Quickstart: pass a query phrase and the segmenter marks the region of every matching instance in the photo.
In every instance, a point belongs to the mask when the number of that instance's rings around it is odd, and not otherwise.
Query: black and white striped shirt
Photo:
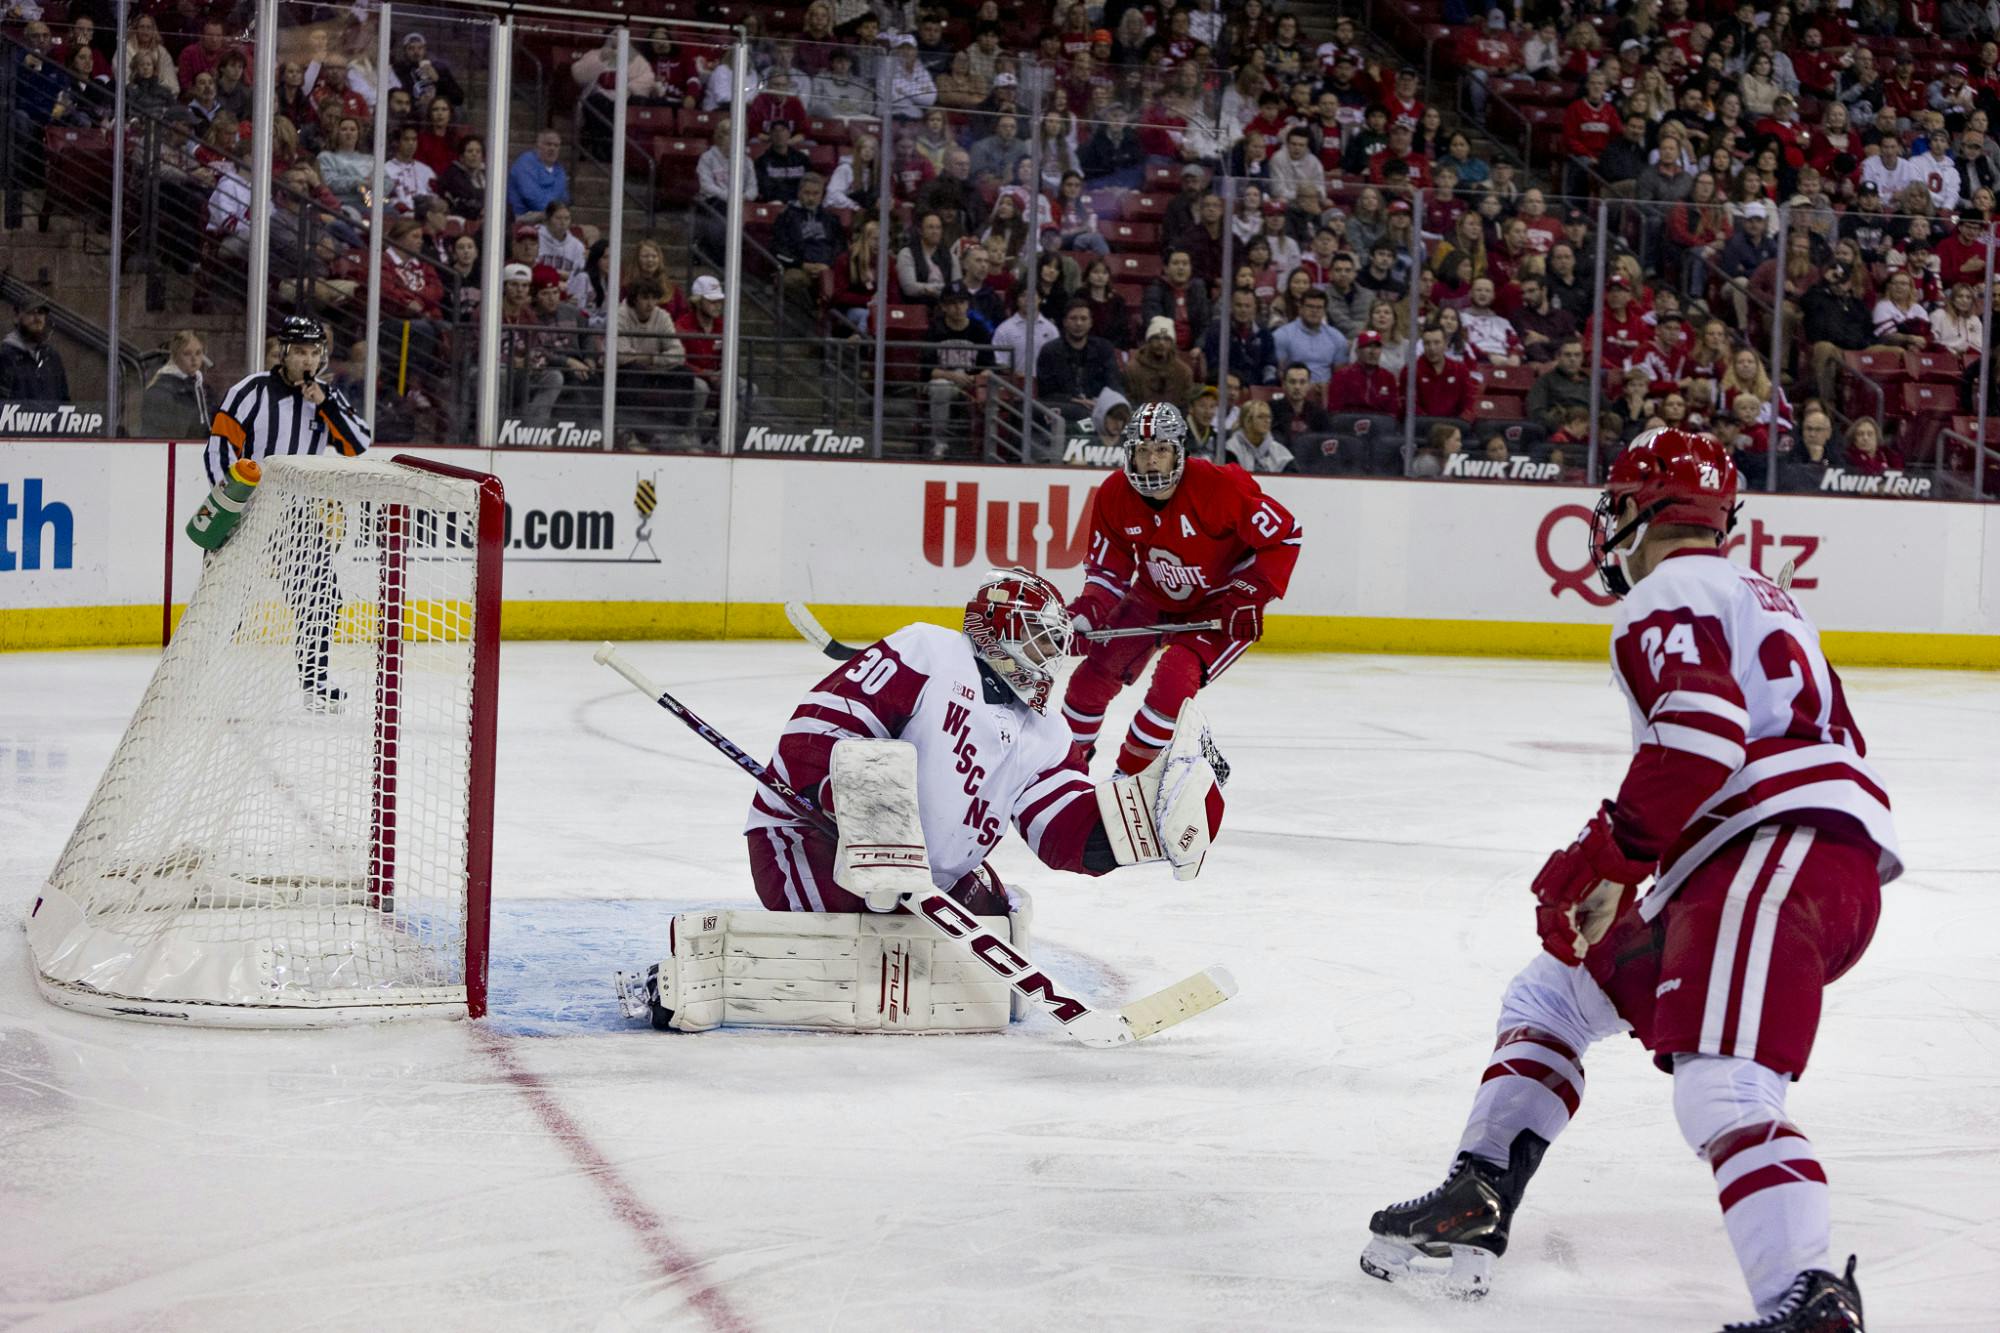
[[[318,455],[330,449],[350,458],[361,454],[372,444],[372,431],[336,388],[322,380],[327,399],[316,407],[305,400],[301,388],[288,385],[277,370],[252,374],[229,389],[211,422],[211,436],[203,459],[211,484],[221,481],[231,463],[242,457],[260,461],[277,454]]]

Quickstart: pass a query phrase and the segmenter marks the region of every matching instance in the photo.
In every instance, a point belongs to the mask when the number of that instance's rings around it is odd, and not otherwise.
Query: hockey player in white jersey
[[[752,801],[746,830],[752,879],[760,902],[770,911],[836,918],[830,923],[748,922],[760,934],[829,929],[870,936],[883,928],[854,918],[896,909],[895,895],[879,896],[869,875],[905,861],[976,916],[1010,919],[1016,946],[1027,923],[1026,896],[1005,888],[985,860],[1011,823],[1046,866],[1093,876],[1127,865],[1166,861],[1180,879],[1196,875],[1224,812],[1220,780],[1198,711],[1188,705],[1176,741],[1146,772],[1095,785],[1074,756],[1068,725],[1046,711],[1056,669],[1070,650],[1071,620],[1058,589],[1026,569],[991,572],[966,605],[962,630],[914,623],[869,646],[812,687],[787,722],[768,768],[774,776],[835,818],[839,841],[767,790]],[[693,993],[669,961],[669,975],[650,978],[654,1026],[703,1027],[811,1014],[813,1026],[845,1026],[854,1006],[835,990],[817,1008],[783,1007],[797,986],[766,1003],[690,1014],[672,996]],[[867,1028],[928,1026],[893,1004],[892,967],[852,1021]],[[954,1026],[965,1013],[940,1010],[934,1028]],[[987,1030],[974,1016],[961,1030]]]
[[[1608,590],[1622,598],[1611,639],[1614,674],[1630,705],[1635,753],[1616,797],[1603,803],[1571,846],[1552,855],[1533,882],[1542,952],[1507,987],[1494,1044],[1446,1182],[1419,1198],[1376,1212],[1361,1265],[1372,1276],[1483,1296],[1530,1177],[1581,1104],[1584,1051],[1597,1040],[1629,1030],[1672,1077],[1673,1108],[1686,1143],[1711,1167],[1724,1221],[1759,1317],[1729,1328],[1791,1333],[1861,1329],[1863,1315],[1851,1257],[1843,1275],[1833,1270],[1827,1181],[1809,1141],[1785,1113],[1786,1086],[1803,1073],[1818,1025],[1822,989],[1856,963],[1876,927],[1880,886],[1902,870],[1886,795],[1813,628],[1786,590],[1721,554],[1735,515],[1737,474],[1729,452],[1714,439],[1671,429],[1644,434],[1614,462],[1593,529],[1593,557]]]

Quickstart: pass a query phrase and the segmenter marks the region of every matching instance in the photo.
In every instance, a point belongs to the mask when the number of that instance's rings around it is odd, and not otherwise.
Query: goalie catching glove
[[[1222,789],[1230,771],[1216,747],[1203,716],[1192,700],[1180,709],[1172,743],[1137,776],[1118,776],[1096,788],[1101,818],[1114,855],[1121,866],[1165,859],[1173,866],[1176,879],[1189,880],[1197,876],[1209,846],[1220,827],[1225,804]]]
[[[1565,964],[1578,965],[1631,901],[1637,886],[1653,873],[1653,863],[1633,859],[1617,844],[1612,819],[1612,803],[1606,800],[1570,846],[1551,855],[1533,882],[1538,936],[1549,953]]]

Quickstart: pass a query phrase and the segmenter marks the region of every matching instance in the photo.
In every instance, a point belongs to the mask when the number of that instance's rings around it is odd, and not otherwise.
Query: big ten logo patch
[[[978,750],[971,737],[970,710],[959,702],[947,702],[942,730],[952,739],[952,751],[956,758],[955,771],[964,778],[960,789],[969,800],[962,822],[964,826],[976,830],[981,848],[991,848],[1000,838],[1000,819],[991,813],[991,802],[978,795],[987,771],[978,761]]]
[[[982,550],[987,563],[1000,568],[1018,566],[1035,572],[1076,567],[1083,561],[1089,537],[1091,509],[1096,490],[1061,484],[1049,485],[1045,500],[981,499],[981,482],[927,481],[924,490],[922,545],[925,560],[936,567],[953,568],[970,564]]]

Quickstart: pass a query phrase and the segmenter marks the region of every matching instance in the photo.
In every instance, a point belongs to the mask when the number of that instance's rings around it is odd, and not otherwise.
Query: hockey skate
[[[1844,1275],[1839,1276],[1821,1269],[1799,1273],[1773,1313],[1759,1320],[1726,1325],[1723,1333],[1857,1333],[1864,1329],[1861,1299],[1855,1279],[1856,1258],[1850,1255]]]
[[[1509,1165],[1504,1169],[1466,1152],[1460,1154],[1445,1182],[1425,1195],[1377,1212],[1371,1220],[1372,1238],[1359,1259],[1362,1270],[1374,1277],[1465,1300],[1477,1300],[1488,1293],[1493,1262],[1506,1252],[1512,1215],[1548,1144],[1539,1136],[1524,1130],[1511,1144]]]

